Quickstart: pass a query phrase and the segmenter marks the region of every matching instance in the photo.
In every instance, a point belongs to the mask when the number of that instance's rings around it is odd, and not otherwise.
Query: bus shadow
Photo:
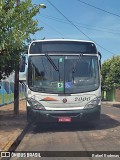
[[[120,108],[120,104],[113,104],[113,107]]]
[[[114,119],[107,115],[103,114],[101,114],[101,119],[99,125],[95,125],[95,126],[92,124],[86,124],[82,122],[78,123],[46,123],[34,124],[32,128],[32,133],[36,134],[37,133],[52,132],[67,132],[82,131],[98,130],[101,130],[110,129],[120,126],[120,122]]]
[[[22,130],[27,124],[26,115],[26,111],[20,111],[19,115],[15,115],[13,110],[4,110],[0,111],[0,129],[3,133],[6,132],[11,133],[12,131],[21,129]]]

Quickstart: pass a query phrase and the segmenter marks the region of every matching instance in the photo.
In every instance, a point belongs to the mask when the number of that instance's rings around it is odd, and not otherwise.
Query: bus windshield
[[[57,71],[54,67],[50,62],[46,55],[36,55],[34,56],[30,56],[28,61],[29,65],[28,70],[28,80],[29,78],[28,85],[29,87],[32,91],[45,93],[62,94],[69,94],[82,93],[96,90],[99,86],[100,85],[99,74],[98,57],[96,56],[91,56],[85,55],[81,56],[77,55],[49,55],[50,58],[56,67]]]

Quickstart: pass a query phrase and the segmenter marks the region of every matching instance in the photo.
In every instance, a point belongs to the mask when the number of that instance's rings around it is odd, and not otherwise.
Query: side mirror
[[[99,63],[100,65],[100,70],[101,68],[101,60],[102,56],[100,52],[98,52],[98,53],[100,57]]]
[[[21,56],[20,58],[19,69],[20,72],[25,72],[26,59],[26,57],[25,56]]]

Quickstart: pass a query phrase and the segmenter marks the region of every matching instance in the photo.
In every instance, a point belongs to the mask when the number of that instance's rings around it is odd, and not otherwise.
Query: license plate
[[[72,121],[71,117],[59,117],[58,120],[58,122],[71,122]]]

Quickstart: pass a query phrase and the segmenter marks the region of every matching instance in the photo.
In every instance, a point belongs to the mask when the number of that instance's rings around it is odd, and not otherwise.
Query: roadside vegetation
[[[16,5],[16,0],[1,0],[0,3],[0,80],[7,77],[8,76],[15,70],[19,62],[19,54],[25,50],[26,43],[27,44],[28,44],[30,40],[30,34],[33,34],[38,31],[42,29],[41,27],[38,27],[38,21],[32,18],[37,15],[36,14],[40,13],[40,5],[36,5],[32,4],[31,0],[20,1],[19,5]]]
[[[108,91],[114,88],[120,88],[120,56],[114,56],[110,59],[109,59],[102,64],[101,73],[102,86],[102,90],[107,91]]]

